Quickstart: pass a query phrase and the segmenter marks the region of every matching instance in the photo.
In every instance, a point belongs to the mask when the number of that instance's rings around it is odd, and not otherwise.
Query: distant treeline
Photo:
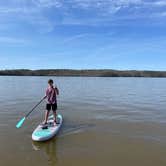
[[[63,69],[55,69],[37,70],[31,70],[23,69],[20,69],[16,70],[0,70],[0,75],[7,76],[80,76],[99,77],[166,77],[166,71],[145,71],[129,70],[125,70],[125,71],[106,69],[108,70],[81,70]]]

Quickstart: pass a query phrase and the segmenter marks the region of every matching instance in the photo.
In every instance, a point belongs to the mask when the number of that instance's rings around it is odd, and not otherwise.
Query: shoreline
[[[21,69],[15,69],[13,70],[0,70],[0,76],[61,76],[80,77],[150,77],[165,78],[166,76],[166,71],[157,71],[139,70],[120,70],[104,69],[98,70],[100,69],[87,69],[83,70],[69,69],[41,69],[37,70]]]

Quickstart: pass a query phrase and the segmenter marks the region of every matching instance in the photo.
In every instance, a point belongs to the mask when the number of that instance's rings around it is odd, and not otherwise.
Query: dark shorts
[[[53,104],[46,104],[46,110],[51,111],[49,110],[56,111],[57,109],[57,103]]]

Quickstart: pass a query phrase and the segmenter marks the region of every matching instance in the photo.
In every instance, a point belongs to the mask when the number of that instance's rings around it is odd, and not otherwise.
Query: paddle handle
[[[25,116],[26,119],[34,110],[45,98],[44,96],[31,110],[31,111],[28,112]]]

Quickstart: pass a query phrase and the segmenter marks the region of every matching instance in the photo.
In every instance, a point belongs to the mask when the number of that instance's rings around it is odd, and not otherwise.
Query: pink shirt
[[[56,92],[55,88],[48,87],[46,90],[47,103],[50,104],[55,104],[57,102],[56,99]]]

